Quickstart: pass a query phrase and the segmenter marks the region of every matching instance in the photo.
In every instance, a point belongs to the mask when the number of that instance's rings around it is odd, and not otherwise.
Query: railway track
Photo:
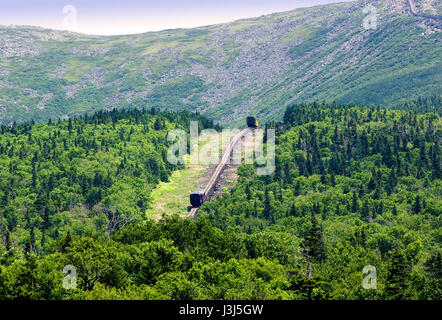
[[[204,190],[204,192],[208,197],[215,184],[224,168],[226,164],[228,164],[230,160],[230,156],[236,144],[240,141],[242,137],[246,135],[254,129],[246,128],[234,137],[227,147],[224,151],[222,155],[221,159],[216,168]],[[189,213],[187,217],[195,217],[199,210],[199,206],[198,208],[192,208]]]
[[[428,19],[432,19],[440,21],[442,21],[442,17],[435,16],[431,16],[418,13],[416,10],[415,4],[414,4],[413,0],[407,0],[411,14],[414,16]]]

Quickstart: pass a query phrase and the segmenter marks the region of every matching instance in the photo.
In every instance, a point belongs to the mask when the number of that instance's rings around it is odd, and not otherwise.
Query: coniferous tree
[[[373,177],[371,177],[367,185],[368,190],[372,191],[373,190],[376,188],[376,183]]]
[[[397,182],[397,178],[395,169],[393,168],[392,167],[389,178],[386,184],[386,190],[388,195],[390,195],[393,191],[396,186]]]
[[[254,206],[254,210],[253,215],[255,218],[258,217],[258,209],[257,204],[257,200],[255,197]]]
[[[354,212],[358,212],[360,208],[359,204],[359,200],[356,192],[354,191],[353,190],[352,204],[351,208],[351,212],[356,213]]]
[[[304,251],[304,255],[308,257],[312,262],[321,262],[326,260],[326,254],[325,245],[320,225],[315,215],[313,213],[311,216],[311,226],[309,232],[305,238],[303,243]]]
[[[248,201],[250,201],[252,197],[251,194],[250,188],[250,184],[247,184],[246,187],[245,191],[247,198]]]
[[[442,279],[442,250],[438,249],[436,249],[431,253],[430,257],[426,260],[424,264],[426,273],[427,273],[429,277],[436,279]]]
[[[294,202],[293,203],[291,207],[290,214],[290,216],[295,217],[297,217],[298,214],[296,206]]]
[[[421,197],[420,195],[417,195],[413,204],[412,209],[413,213],[415,214],[419,214],[421,211],[422,210]]]
[[[72,241],[72,237],[70,232],[69,229],[64,239],[61,250],[63,251],[61,252],[66,252],[66,249],[71,245]]]
[[[163,124],[160,118],[158,117],[157,117],[154,124],[154,130],[162,130],[163,128]]]
[[[439,144],[436,142],[432,147],[432,151],[431,155],[432,161],[432,175],[433,179],[440,179],[442,178],[441,171],[441,166],[440,149]]]
[[[369,200],[365,200],[361,209],[361,214],[362,218],[366,221],[368,221],[370,217],[370,207],[368,201]]]
[[[425,140],[422,138],[419,143],[420,154],[420,158],[421,164],[425,167],[426,167],[428,162],[426,154]]]
[[[405,293],[407,288],[409,284],[410,268],[405,254],[402,249],[395,248],[391,253],[390,262],[387,271],[387,276],[385,290],[386,298],[393,300],[400,300],[405,298]]]

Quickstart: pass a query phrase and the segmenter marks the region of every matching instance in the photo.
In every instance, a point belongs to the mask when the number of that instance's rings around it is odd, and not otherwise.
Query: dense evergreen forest
[[[442,115],[442,95],[438,93],[433,93],[435,94],[429,95],[420,96],[413,100],[408,101],[397,107],[398,109],[411,110],[417,111],[421,113],[428,112],[439,113],[437,114]]]
[[[327,297],[339,299],[442,299],[441,231],[442,192],[440,146],[442,136],[441,117],[436,113],[419,114],[415,111],[406,111],[331,105],[314,103],[310,105],[292,105],[287,108],[282,127],[279,123],[272,126],[277,129],[276,172],[271,176],[257,177],[250,166],[243,165],[239,172],[241,178],[230,194],[205,205],[201,215],[222,230],[244,234],[272,248],[270,257],[288,268],[297,267],[304,274],[322,284],[321,290],[314,290],[320,298]],[[377,268],[377,290],[362,289],[362,270],[367,264]],[[263,252],[252,249],[252,257],[259,257]],[[416,101],[407,106],[415,105],[418,110],[423,109]],[[426,108],[428,100],[422,100]],[[280,248],[284,243],[286,250]]]
[[[200,116],[187,113],[159,113],[155,110],[102,112],[79,119],[2,127],[0,138],[0,299],[442,299],[441,153],[442,123],[440,113],[423,113],[418,100],[408,105],[407,110],[391,110],[319,103],[292,105],[287,108],[283,123],[268,123],[268,127],[276,127],[276,172],[269,176],[256,176],[253,166],[242,164],[238,170],[239,178],[231,192],[204,204],[195,220],[171,216],[158,221],[146,220],[144,214],[152,188],[160,181],[166,181],[174,168],[166,162],[167,130],[177,127],[187,128],[191,118],[199,120],[201,129],[213,124]],[[63,268],[68,265],[77,267],[78,285],[74,291],[63,289]],[[377,290],[362,288],[363,268],[368,265],[377,267]]]

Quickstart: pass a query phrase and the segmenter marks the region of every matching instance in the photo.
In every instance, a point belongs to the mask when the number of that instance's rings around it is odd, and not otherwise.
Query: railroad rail
[[[230,156],[236,144],[240,141],[243,136],[245,136],[254,129],[246,128],[234,137],[227,147],[223,152],[221,159],[216,168],[204,190],[204,192],[208,197],[211,191],[219,177],[225,166],[230,160]],[[198,211],[199,211],[199,207],[193,208],[189,211],[188,217],[195,217]]]

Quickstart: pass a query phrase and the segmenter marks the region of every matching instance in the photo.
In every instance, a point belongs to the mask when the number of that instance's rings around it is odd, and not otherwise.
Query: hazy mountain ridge
[[[167,30],[136,35],[107,37],[91,36],[31,27],[0,27],[0,122],[7,123],[17,120],[42,120],[52,117],[66,117],[98,109],[131,106],[152,106],[176,109],[200,110],[207,116],[230,124],[250,113],[269,119],[281,117],[287,102],[318,99],[369,104],[396,104],[408,98],[433,93],[439,90],[442,79],[440,21],[411,16],[407,0],[401,1],[361,1],[306,8],[223,24],[191,29]],[[366,30],[361,26],[368,13],[363,12],[368,2],[377,8],[377,30]],[[416,11],[440,13],[440,1],[422,0],[416,2]]]

